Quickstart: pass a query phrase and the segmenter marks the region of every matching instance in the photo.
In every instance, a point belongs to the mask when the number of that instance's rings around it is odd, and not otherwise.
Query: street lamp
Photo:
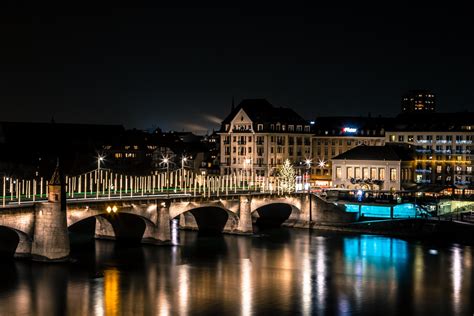
[[[104,157],[99,155],[97,158],[97,170],[100,170],[100,165],[101,161],[105,160],[104,159]]]
[[[305,161],[306,169],[307,169],[305,173],[305,187],[308,191],[309,189],[309,177],[311,172],[311,168],[312,160],[310,159],[306,159]]]
[[[166,172],[167,192],[167,198],[169,198],[169,186],[170,182],[169,175],[169,163],[170,161],[168,157],[164,157],[162,160],[162,163],[166,165]]]
[[[185,163],[186,163],[188,158],[184,155],[183,155],[181,159],[181,188],[182,188],[186,186],[186,183],[184,171]]]
[[[311,230],[312,214],[312,197],[310,193],[310,187],[309,183],[306,182],[305,184],[309,197],[309,227]],[[306,159],[305,162],[307,169],[306,173],[307,177],[304,177],[308,179],[311,172],[311,163],[312,163],[311,159]]]

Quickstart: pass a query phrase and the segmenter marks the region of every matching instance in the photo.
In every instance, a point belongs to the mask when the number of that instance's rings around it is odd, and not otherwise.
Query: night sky
[[[0,121],[50,121],[53,116],[56,122],[124,124],[128,128],[149,128],[159,126],[164,129],[206,131],[218,126],[218,122],[229,113],[233,95],[237,103],[243,98],[266,98],[275,105],[291,107],[307,119],[320,115],[396,115],[399,111],[401,94],[410,89],[430,89],[436,93],[439,111],[461,111],[474,109],[474,42],[472,32],[474,25],[471,9],[458,4],[453,8],[432,4],[428,7],[393,7],[399,2],[385,2],[381,7],[348,7],[336,1],[333,7],[309,7],[307,2],[289,1],[282,5],[275,2],[233,2],[233,7],[222,7],[226,2],[221,2],[201,7],[119,7],[98,7],[99,0],[89,6],[84,2],[76,2],[65,7],[44,7],[38,0],[36,5],[0,5]],[[168,2],[185,6],[186,2]]]

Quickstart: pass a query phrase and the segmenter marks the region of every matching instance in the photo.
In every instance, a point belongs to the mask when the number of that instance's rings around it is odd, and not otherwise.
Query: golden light
[[[113,209],[109,206],[108,205],[107,209],[106,209],[109,214],[112,210]]]
[[[116,205],[115,204],[112,208],[112,210],[115,214],[118,210],[118,209]]]

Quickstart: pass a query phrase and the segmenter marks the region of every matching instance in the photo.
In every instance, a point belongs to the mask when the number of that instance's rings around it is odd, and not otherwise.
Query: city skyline
[[[166,130],[212,130],[229,113],[232,99],[266,98],[273,104],[292,108],[306,118],[322,115],[342,115],[365,116],[370,112],[374,115],[393,116],[399,113],[401,95],[411,89],[430,89],[437,97],[438,112],[471,110],[474,93],[470,87],[470,75],[473,71],[472,43],[468,40],[473,21],[462,8],[414,7],[373,12],[361,7],[311,7],[302,4],[282,5],[275,3],[258,5],[244,2],[238,7],[160,7],[147,8],[97,7],[93,13],[86,7],[10,7],[2,15],[4,48],[0,54],[2,65],[0,96],[3,121],[50,121],[53,116],[57,122],[74,123],[120,123],[128,127],[147,128],[158,126]]]

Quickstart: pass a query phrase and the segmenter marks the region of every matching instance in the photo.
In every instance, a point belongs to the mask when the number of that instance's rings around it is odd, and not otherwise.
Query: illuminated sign
[[[357,132],[357,128],[348,127],[344,127],[343,130],[344,133],[355,133]]]

